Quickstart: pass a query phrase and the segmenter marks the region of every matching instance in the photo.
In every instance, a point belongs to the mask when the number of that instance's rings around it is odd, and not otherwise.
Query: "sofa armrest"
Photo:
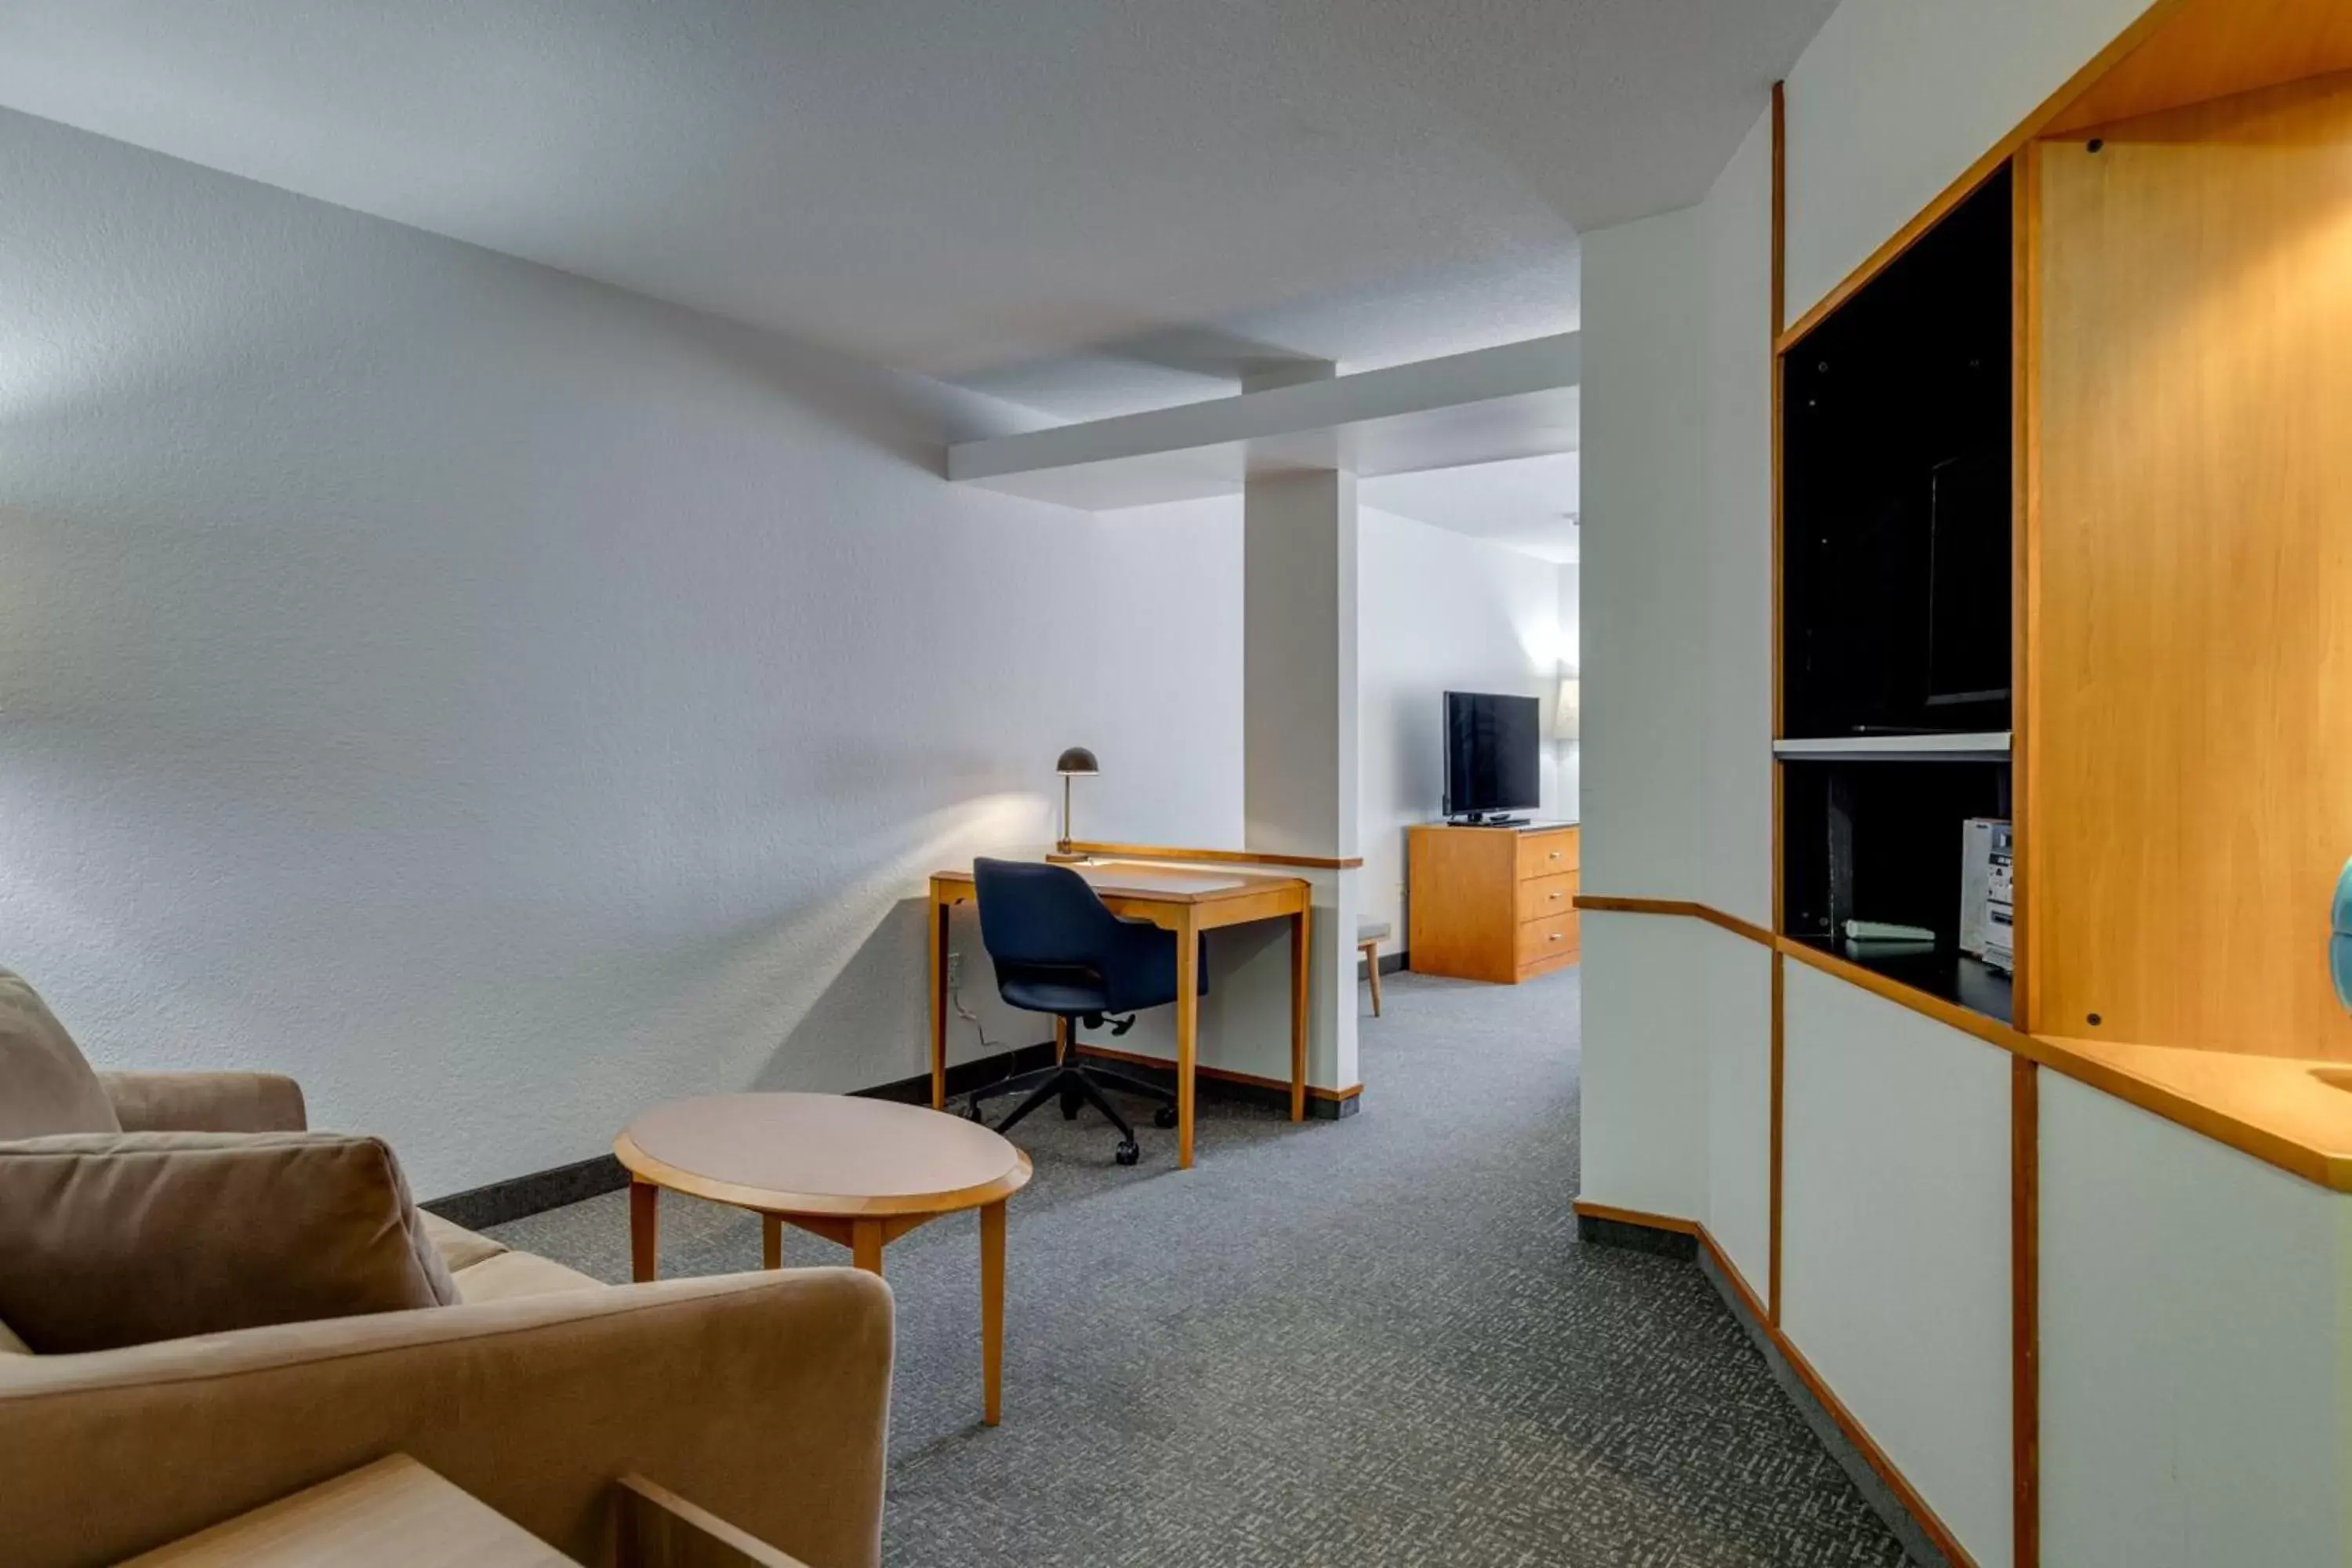
[[[98,1075],[125,1131],[195,1131],[233,1132],[305,1131],[306,1111],[300,1088],[292,1079],[274,1074],[233,1072],[121,1072]]]
[[[636,1472],[815,1568],[872,1568],[878,1562],[892,1339],[891,1296],[878,1279],[849,1269],[799,1269],[654,1283],[259,1329],[82,1355],[0,1357],[0,1536],[15,1568],[78,1568],[119,1561],[389,1454],[404,1451],[582,1563],[611,1563],[614,1482]]]

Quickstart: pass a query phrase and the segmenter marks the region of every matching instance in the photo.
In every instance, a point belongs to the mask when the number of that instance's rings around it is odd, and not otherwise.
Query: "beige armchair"
[[[879,1279],[850,1269],[806,1269],[604,1288],[583,1275],[428,1217],[427,1228],[457,1288],[461,1304],[292,1323],[74,1354],[33,1354],[0,1329],[0,1553],[13,1568],[69,1568],[116,1562],[393,1452],[407,1453],[577,1561],[609,1563],[614,1482],[639,1473],[816,1568],[868,1568],[877,1562],[892,1334],[891,1298]],[[303,1128],[302,1096],[291,1080],[261,1074],[120,1075],[100,1081],[124,1131],[288,1131]]]

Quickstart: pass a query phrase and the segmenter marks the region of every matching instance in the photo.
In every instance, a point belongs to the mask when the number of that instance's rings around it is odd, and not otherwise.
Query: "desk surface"
[[[1069,865],[1101,896],[1155,900],[1173,903],[1203,903],[1304,885],[1305,879],[1295,876],[1153,866],[1123,860]],[[939,870],[932,875],[933,883],[970,885],[974,880],[971,867]]]

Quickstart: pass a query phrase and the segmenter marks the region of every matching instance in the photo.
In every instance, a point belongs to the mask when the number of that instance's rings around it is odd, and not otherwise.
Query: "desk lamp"
[[[1097,776],[1099,772],[1098,761],[1090,750],[1081,747],[1072,747],[1064,751],[1057,761],[1055,771],[1064,780],[1064,797],[1058,849],[1065,854],[1070,853],[1073,840],[1071,820],[1071,779],[1076,776]]]

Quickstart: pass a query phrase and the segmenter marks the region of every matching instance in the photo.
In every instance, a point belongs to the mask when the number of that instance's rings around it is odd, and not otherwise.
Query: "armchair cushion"
[[[247,1072],[110,1072],[97,1075],[124,1131],[189,1131],[250,1132],[300,1131],[306,1128],[306,1109],[301,1091],[293,1079],[273,1074]]]
[[[457,1303],[461,1297],[426,1231],[391,1150],[376,1139],[333,1134],[172,1132],[46,1137],[0,1144],[0,1316],[37,1354],[85,1352],[263,1325]]]
[[[107,1133],[120,1131],[120,1122],[104,1089],[72,1039],[32,987],[14,973],[0,969],[0,1140],[66,1133]]]

